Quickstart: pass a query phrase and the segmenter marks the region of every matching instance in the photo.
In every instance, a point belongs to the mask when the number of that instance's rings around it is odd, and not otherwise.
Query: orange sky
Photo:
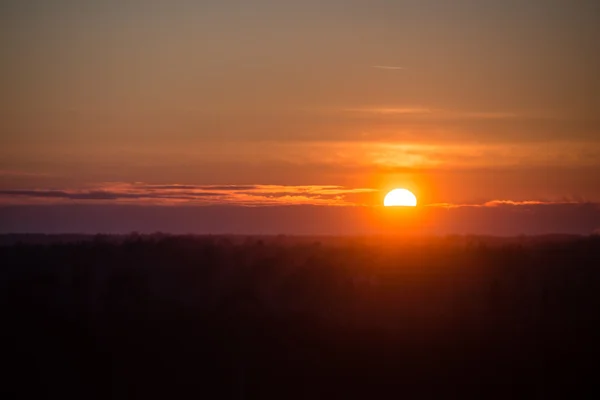
[[[2,58],[0,105],[0,205],[73,203],[182,204],[272,204],[260,196],[236,193],[165,200],[139,194],[142,186],[250,185],[277,191],[277,204],[379,205],[386,190],[404,186],[415,192],[421,204],[484,204],[491,201],[574,203],[600,202],[600,52],[600,6],[597,1],[536,0],[528,2],[403,0],[295,1],[96,1],[32,1],[27,7],[15,0],[0,5],[0,54]],[[336,186],[342,191],[333,197],[319,192],[323,186]],[[299,186],[311,186],[317,192],[305,197]],[[103,199],[88,193],[107,192]]]

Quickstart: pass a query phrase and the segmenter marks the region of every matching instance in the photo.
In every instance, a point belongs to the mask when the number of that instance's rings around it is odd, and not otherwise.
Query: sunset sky
[[[223,233],[327,233],[393,231],[394,227],[379,210],[386,192],[397,187],[411,189],[420,201],[420,223],[430,226],[426,232],[519,233],[571,232],[588,233],[600,227],[600,4],[595,0],[466,0],[444,1],[414,0],[279,1],[187,0],[4,0],[0,5],[0,114],[0,232],[31,231],[94,231],[160,230]]]

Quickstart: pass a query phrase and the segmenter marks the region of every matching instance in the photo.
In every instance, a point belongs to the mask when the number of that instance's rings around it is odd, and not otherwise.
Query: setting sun
[[[384,206],[388,207],[393,206],[404,206],[413,207],[417,205],[417,200],[414,194],[408,190],[404,189],[394,189],[388,193],[385,197],[384,202]]]

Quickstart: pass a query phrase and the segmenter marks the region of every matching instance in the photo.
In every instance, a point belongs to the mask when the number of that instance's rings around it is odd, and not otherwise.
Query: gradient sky
[[[458,206],[500,208],[592,205],[600,201],[600,2],[593,0],[476,1],[380,0],[315,1],[147,0],[4,0],[0,5],[0,114],[0,226],[19,207],[79,206],[220,206],[377,206],[388,189],[402,186],[414,191],[422,205],[443,204],[447,213]],[[11,219],[10,229],[61,230],[49,219],[33,227]],[[294,231],[292,224],[277,229]]]

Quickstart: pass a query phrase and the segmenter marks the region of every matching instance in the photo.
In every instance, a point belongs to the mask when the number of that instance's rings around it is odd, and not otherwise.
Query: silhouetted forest
[[[125,236],[75,236],[7,235],[0,238],[1,353],[3,398],[64,397],[85,398],[334,399],[345,398],[566,398],[593,388],[598,376],[600,325],[600,237],[559,236],[506,238],[456,236],[433,238],[372,237],[368,238],[298,237],[181,236],[132,234]]]

